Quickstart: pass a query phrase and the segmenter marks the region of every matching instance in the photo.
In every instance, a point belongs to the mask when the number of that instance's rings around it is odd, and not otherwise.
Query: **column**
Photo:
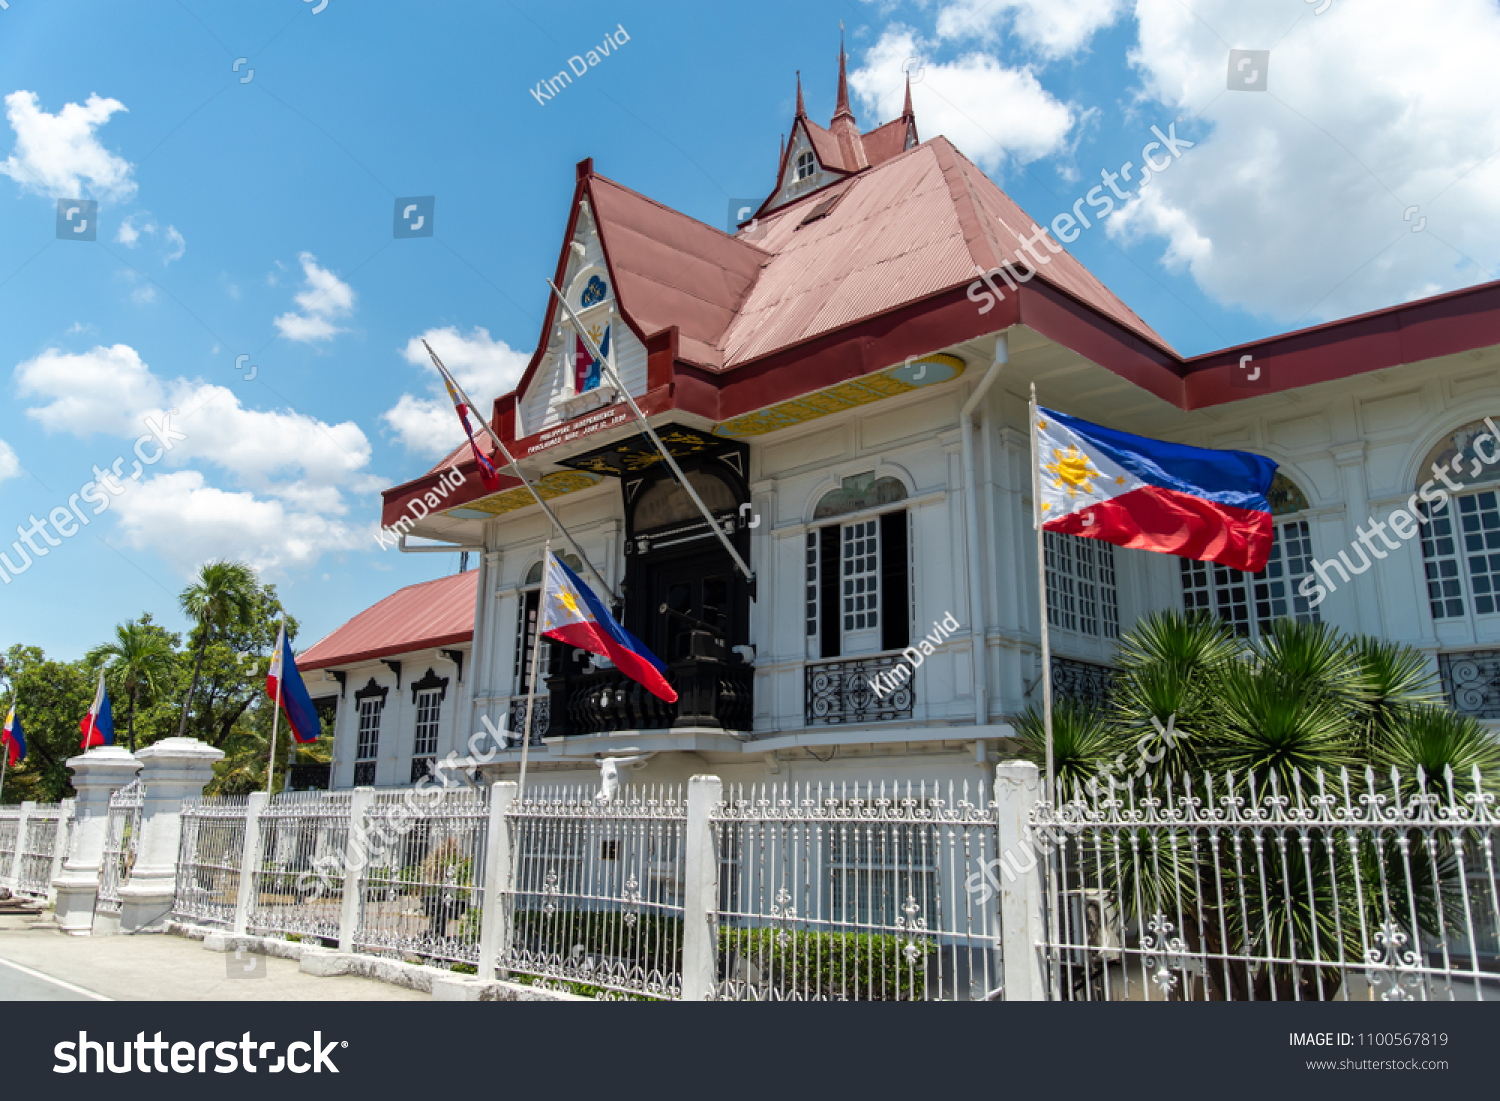
[[[91,931],[110,800],[112,794],[136,778],[142,763],[121,746],[101,746],[68,760],[66,764],[72,774],[72,784],[76,792],[75,823],[70,849],[53,884],[56,894],[54,918],[63,931],[73,935],[87,935]]]
[[[1039,945],[1044,931],[1042,869],[1044,861],[1031,856],[1032,869],[1011,877],[1002,862],[1000,891],[1004,993],[1005,1001],[1046,1001]],[[1013,866],[1024,866],[1022,852],[1036,853],[1028,816],[1041,797],[1041,777],[1036,766],[1027,762],[1005,761],[997,765],[994,791],[997,808],[997,855],[1003,862],[1008,854]]]
[[[722,779],[716,775],[697,775],[689,780],[684,860],[685,877],[682,982],[682,999],[686,1001],[707,1001],[715,991],[718,959],[717,924],[712,918],[719,904],[719,869],[711,814],[722,798]]]
[[[223,758],[224,753],[196,739],[172,737],[139,750],[136,756],[141,760],[144,801],[135,863],[130,880],[121,888],[121,933],[162,932],[174,904],[182,803],[186,798],[199,796],[213,776],[213,764]]]

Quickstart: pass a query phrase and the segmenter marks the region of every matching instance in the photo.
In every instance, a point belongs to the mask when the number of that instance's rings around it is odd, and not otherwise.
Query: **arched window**
[[[908,516],[904,508],[868,515],[869,511],[902,502],[907,496],[904,484],[894,477],[876,478],[873,472],[845,478],[839,488],[826,494],[814,509],[815,522],[856,513],[867,514],[850,523],[834,523],[810,529],[805,536],[805,615],[808,657],[828,658],[904,648],[910,643],[911,598]]]
[[[539,559],[527,572],[519,598],[515,654],[515,695],[523,695],[529,691],[532,652],[536,642],[536,624],[544,565]],[[562,553],[557,556],[571,569],[580,576],[584,567],[580,559],[571,553]],[[545,642],[540,658],[543,676],[550,671],[551,647]]]
[[[650,531],[673,524],[702,522],[702,515],[689,496],[675,480],[670,478],[658,481],[642,492],[632,512],[632,525],[635,532]],[[721,477],[709,470],[696,469],[686,472],[687,480],[711,513],[735,513],[737,506],[735,490]]]
[[[1251,574],[1215,563],[1180,559],[1184,611],[1213,614],[1229,623],[1239,636],[1255,639],[1275,620],[1289,617],[1301,622],[1317,622],[1320,615],[1298,591],[1304,578],[1311,576],[1313,559],[1309,521],[1301,515],[1310,507],[1305,493],[1284,474],[1277,472],[1268,495],[1274,519],[1274,541],[1266,567],[1259,573]]]
[[[815,157],[811,151],[803,151],[796,160],[796,182],[811,177],[815,172],[817,167]]]
[[[1444,439],[1430,452],[1418,474],[1418,489],[1425,501],[1426,522],[1421,525],[1423,557],[1431,611],[1435,620],[1500,614],[1500,490],[1493,486],[1500,478],[1500,442],[1482,419],[1464,426]],[[1461,486],[1461,492],[1451,493],[1438,471],[1446,475],[1446,481]]]

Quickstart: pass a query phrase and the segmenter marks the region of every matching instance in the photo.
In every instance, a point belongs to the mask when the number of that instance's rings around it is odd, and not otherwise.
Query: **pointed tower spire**
[[[797,85],[796,108],[796,117],[801,118],[806,116],[806,112],[803,99],[803,95],[800,80],[800,70],[798,70],[796,75]]]
[[[843,36],[843,30],[841,24],[841,34],[839,60],[839,73],[836,108],[833,117],[836,119],[845,114],[853,120],[854,116],[849,103],[846,64],[846,57]]]
[[[906,75],[905,99],[903,109],[902,118],[912,118],[914,115],[911,93],[911,81],[909,70]]]

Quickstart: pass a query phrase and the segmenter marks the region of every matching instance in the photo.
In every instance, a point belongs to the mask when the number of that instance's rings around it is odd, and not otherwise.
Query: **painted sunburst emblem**
[[[1096,491],[1092,479],[1102,477],[1102,472],[1092,466],[1091,460],[1074,445],[1070,445],[1065,452],[1053,448],[1053,461],[1043,466],[1044,470],[1055,478],[1052,484],[1053,489],[1065,489],[1071,500],[1080,491],[1091,495]]]

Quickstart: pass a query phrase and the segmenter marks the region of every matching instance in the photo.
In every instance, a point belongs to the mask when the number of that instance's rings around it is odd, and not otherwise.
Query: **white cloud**
[[[1480,88],[1500,48],[1500,9],[1490,0],[1453,0],[1418,20],[1397,0],[1337,3],[1317,17],[1298,0],[1251,6],[1232,0],[1199,0],[1190,12],[1175,0],[1136,0],[1139,40],[1132,56],[1148,98],[1165,105],[1164,115],[1193,114],[1213,129],[1107,226],[1127,239],[1148,235],[1166,240],[1165,262],[1186,269],[1211,298],[1286,323],[1307,323],[1357,313],[1487,279],[1500,263],[1500,221],[1494,217],[1494,196],[1500,189],[1500,113]],[[1227,91],[1227,41],[1241,48],[1271,48],[1267,92]]]
[[[299,254],[304,276],[304,289],[293,297],[301,313],[289,312],[273,320],[283,336],[293,341],[312,342],[326,340],[344,330],[333,322],[352,313],[356,298],[355,291],[330,271],[317,265],[315,256],[309,252]]]
[[[922,78],[912,85],[913,104],[924,139],[941,134],[987,171],[997,170],[1009,159],[1022,165],[1062,151],[1077,117],[1073,108],[1044,89],[1030,68],[1008,68],[993,57],[973,51],[949,62],[923,61]],[[899,116],[905,91],[904,62],[931,50],[910,29],[898,25],[887,28],[877,43],[865,54],[863,65],[850,74],[850,85],[862,101],[881,119]]]
[[[114,345],[75,355],[51,350],[18,366],[16,376],[21,396],[43,400],[26,412],[48,429],[83,437],[97,431],[117,437],[127,480],[135,463],[130,444],[157,424],[180,434],[155,468],[138,469],[129,492],[114,502],[128,540],[137,547],[149,547],[186,572],[210,557],[242,556],[260,568],[306,567],[325,551],[355,544],[367,532],[347,522],[348,494],[372,494],[383,482],[368,471],[371,444],[355,423],[331,424],[292,410],[258,410],[245,407],[234,390],[198,380],[158,378],[129,345]],[[217,468],[230,486],[212,485],[203,468]]]
[[[0,440],[0,482],[16,477],[21,471],[19,460],[12,447],[5,440]]]
[[[116,233],[116,241],[132,249],[138,247],[142,237],[153,237],[162,232],[158,223],[147,214],[132,213],[121,222]],[[186,249],[185,241],[182,234],[169,224],[163,234],[166,247],[161,254],[162,264],[167,265],[184,256]],[[138,224],[137,219],[145,219]]]
[[[408,363],[423,369],[429,380],[429,397],[417,397],[405,392],[395,406],[381,415],[407,450],[433,457],[444,455],[465,439],[451,402],[421,342],[425,338],[479,408],[478,414],[485,417],[494,398],[515,388],[529,360],[530,356],[492,338],[486,328],[476,327],[466,337],[454,326],[431,329],[410,340],[402,353]]]
[[[126,542],[134,548],[154,551],[185,576],[206,560],[223,557],[242,559],[260,572],[310,567],[326,552],[353,548],[369,541],[366,531],[318,513],[289,508],[282,500],[261,498],[249,492],[224,490],[209,485],[199,471],[180,471],[150,477],[117,500],[114,506]]]
[[[116,241],[130,248],[136,247],[142,234],[150,234],[155,232],[156,228],[154,223],[149,222],[138,228],[134,224],[138,214],[131,214],[122,221],[117,231]]]
[[[185,240],[181,233],[169,224],[165,233],[165,239],[173,249],[163,257],[163,264],[169,264],[185,255],[186,247]]]
[[[1009,26],[1013,34],[1048,59],[1064,58],[1082,48],[1097,30],[1116,22],[1125,6],[1125,0],[954,0],[940,8],[936,26],[939,37],[946,39],[973,37],[993,40],[998,38],[1003,27]]]
[[[45,404],[27,409],[27,416],[40,423],[48,431],[66,431],[79,436],[97,432],[124,435],[130,433],[145,410],[161,406],[166,391],[134,349],[121,343],[110,347],[97,346],[87,352],[74,354],[52,348],[16,366],[15,377],[21,397],[45,399]]]
[[[8,120],[16,136],[15,150],[0,167],[0,172],[17,181],[24,189],[55,198],[84,197],[84,180],[92,197],[128,201],[137,189],[131,175],[133,165],[103,148],[94,132],[116,112],[128,110],[119,101],[90,95],[83,105],[68,103],[56,114],[49,114],[40,107],[36,93],[20,89],[5,97]]]

